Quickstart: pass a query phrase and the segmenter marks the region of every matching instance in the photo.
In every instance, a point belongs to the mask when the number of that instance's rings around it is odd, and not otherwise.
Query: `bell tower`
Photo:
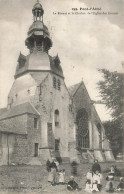
[[[44,11],[41,4],[40,4],[38,0],[33,7],[32,11],[33,17],[34,20],[32,25],[30,27],[28,32],[28,36],[25,42],[25,44],[30,51],[31,54],[32,52],[37,50],[38,51],[42,51],[48,53],[49,50],[52,46],[52,41],[51,41],[49,32],[47,26],[44,25],[43,18]]]
[[[39,20],[43,22],[43,17],[44,11],[40,3],[39,4],[39,0],[37,0],[37,2],[34,6],[32,10],[33,15],[34,17],[34,21],[35,21]]]

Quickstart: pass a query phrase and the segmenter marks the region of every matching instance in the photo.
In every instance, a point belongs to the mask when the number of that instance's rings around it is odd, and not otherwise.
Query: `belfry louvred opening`
[[[43,18],[44,11],[40,3],[38,1],[34,6],[32,10],[34,22],[33,23],[30,27],[28,32],[28,36],[25,42],[26,45],[30,51],[31,52],[33,52],[33,50],[37,50],[41,51],[48,52],[48,51],[51,47],[52,46],[52,42],[50,38],[49,31],[48,33],[48,28],[44,25]]]

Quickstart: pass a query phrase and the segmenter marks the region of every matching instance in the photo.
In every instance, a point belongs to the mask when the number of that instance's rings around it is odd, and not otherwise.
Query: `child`
[[[108,192],[114,192],[113,182],[114,178],[113,173],[109,173],[107,177],[106,178],[107,182],[105,187],[105,191]]]
[[[93,184],[94,186],[95,188],[97,183],[98,192],[99,191],[100,191],[102,187],[101,182],[102,177],[101,173],[98,172],[100,171],[96,171],[93,175]],[[95,184],[95,185],[94,185],[94,184]]]
[[[92,192],[96,192],[99,191],[98,186],[98,181],[96,180],[97,181],[94,180],[92,188]]]
[[[89,168],[87,173],[86,176],[87,181],[93,182],[92,181],[92,172],[90,168]]]
[[[113,174],[114,177],[115,175],[115,169],[113,165],[112,164],[110,171],[112,175]]]
[[[90,168],[89,168],[87,173],[86,176],[87,181],[86,179],[86,184],[85,191],[89,191],[88,192],[92,191],[92,173]]]
[[[90,192],[92,192],[92,187],[91,180],[88,179],[86,182],[86,184],[85,191]]]
[[[120,181],[118,185],[116,190],[119,191],[124,191],[124,181],[122,177],[121,176]]]
[[[79,187],[77,183],[76,183],[73,176],[72,177],[71,175],[70,180],[67,184],[67,189],[70,191],[76,191],[74,190],[80,191],[82,189],[80,188]]]
[[[59,184],[65,184],[65,169],[64,169],[60,171],[59,174]]]

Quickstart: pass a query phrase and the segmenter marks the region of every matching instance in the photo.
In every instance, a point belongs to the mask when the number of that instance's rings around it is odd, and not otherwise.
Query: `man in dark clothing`
[[[46,163],[46,168],[49,173],[50,171],[50,163],[49,158]]]
[[[78,191],[82,189],[80,188],[79,188],[78,184],[74,181],[74,177],[72,176],[71,175],[70,180],[67,185],[67,189],[70,191],[78,190]]]
[[[57,169],[56,163],[54,161],[50,163],[49,167],[52,168],[53,168]]]
[[[100,171],[98,172],[101,173],[101,168],[98,162],[98,160],[94,160],[94,163],[92,167],[92,172],[95,173],[96,171]]]

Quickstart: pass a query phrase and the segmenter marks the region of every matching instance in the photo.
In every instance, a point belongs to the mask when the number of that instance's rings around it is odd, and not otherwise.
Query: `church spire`
[[[37,0],[37,1],[33,7],[32,11],[34,19],[34,20],[33,24],[30,27],[28,32],[28,36],[25,42],[26,45],[30,51],[30,53],[31,53],[36,50],[46,52],[48,53],[48,51],[51,47],[52,45],[52,41],[51,41],[49,32],[47,26],[44,25],[43,18],[44,11],[42,6],[39,2],[39,0]]]

